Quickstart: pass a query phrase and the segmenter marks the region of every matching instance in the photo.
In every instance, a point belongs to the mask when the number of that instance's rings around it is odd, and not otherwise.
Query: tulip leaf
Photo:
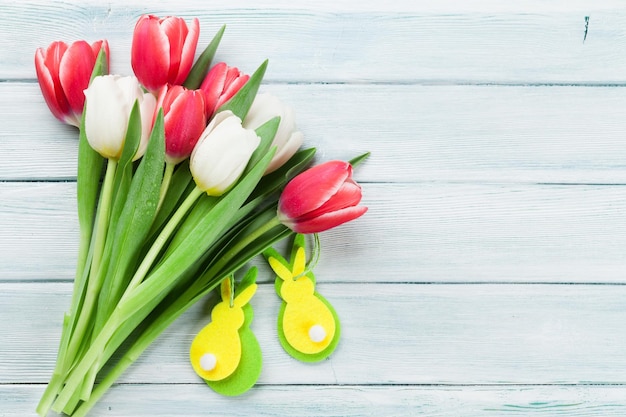
[[[104,313],[106,319],[119,300],[126,286],[132,275],[132,270],[154,218],[159,197],[164,165],[165,145],[163,118],[163,110],[161,109],[154,125],[146,152],[143,156],[131,183],[125,203],[118,219],[113,238],[113,244],[110,259],[109,275],[110,277],[108,293],[100,309],[108,310],[108,314]]]
[[[224,24],[218,31],[212,40],[201,54],[193,66],[183,85],[185,88],[193,90],[198,89],[201,85],[208,71],[209,67],[218,47],[226,27]]]
[[[299,151],[278,169],[265,176],[259,183],[253,194],[251,196],[251,200],[262,196],[266,196],[278,190],[286,185],[286,183],[307,167],[314,156],[316,152],[316,148],[310,148]]]
[[[109,70],[108,65],[108,58],[106,53],[105,48],[101,47],[96,59],[93,70],[91,75],[90,82],[97,76],[108,74]]]
[[[276,116],[257,128],[255,132],[261,140],[259,144],[251,156],[244,173],[247,172],[254,167],[263,156],[269,151],[279,126],[281,118]]]
[[[243,121],[251,106],[257,93],[265,73],[268,64],[268,60],[265,60],[252,75],[243,87],[229,100],[217,109],[215,113],[229,110]]]
[[[121,155],[119,159],[113,186],[114,192],[113,200],[114,202],[111,214],[111,223],[113,224],[118,218],[125,203],[128,190],[132,179],[133,167],[133,159],[139,147],[142,134],[142,125],[139,102],[136,100],[130,113],[127,130]]]
[[[152,225],[147,242],[146,249],[147,251],[153,242],[153,241],[176,209],[195,186],[189,167],[189,159],[179,164],[173,174],[163,202]]]
[[[354,158],[353,158],[349,161],[348,162],[354,167],[365,161],[370,155],[371,154],[370,152],[366,152],[366,153],[360,155]]]

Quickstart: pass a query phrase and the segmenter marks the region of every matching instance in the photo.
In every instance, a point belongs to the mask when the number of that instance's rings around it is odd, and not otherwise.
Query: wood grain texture
[[[217,57],[250,73],[267,57],[271,62],[262,88],[293,106],[307,145],[319,147],[318,160],[347,159],[367,150],[373,155],[357,172],[369,211],[362,219],[322,235],[322,258],[316,269],[320,292],[336,306],[343,324],[342,342],[330,359],[315,365],[298,363],[283,352],[274,333],[279,303],[270,283],[273,276],[261,260],[260,290],[251,303],[256,310],[253,325],[265,355],[260,383],[248,394],[237,399],[218,397],[195,376],[187,362],[189,341],[209,321],[209,303],[198,303],[159,338],[93,411],[92,416],[407,416],[622,416],[626,414],[626,309],[626,216],[626,126],[624,122],[626,69],[626,8],[621,0],[551,2],[482,0],[432,2],[388,0],[294,2],[290,0],[147,1],[143,0],[31,0],[16,2],[0,0],[0,144],[0,416],[34,416],[34,409],[53,368],[63,313],[68,308],[78,239],[75,203],[76,131],[57,122],[46,108],[35,80],[33,51],[55,40],[108,39],[112,46],[112,71],[130,75],[130,41],[136,19],[143,13],[201,18],[203,46],[223,23],[228,26]]]
[[[318,290],[334,305],[340,316],[342,325],[342,339],[335,353],[327,360],[317,364],[306,364],[295,361],[284,352],[278,343],[275,326],[279,303],[272,284],[263,284],[251,304],[256,312],[252,328],[262,346],[264,364],[259,384],[387,385],[392,384],[442,384],[463,385],[508,384],[626,384],[626,363],[623,352],[626,347],[626,312],[623,307],[626,286],[562,285],[422,285],[400,284],[329,284],[320,279]],[[0,304],[4,319],[0,324],[0,384],[45,382],[53,368],[62,313],[69,303],[71,285],[64,283],[36,284],[0,284]],[[120,380],[127,383],[198,383],[197,377],[188,362],[188,348],[195,334],[209,322],[209,305],[201,301],[171,326]]]
[[[293,415],[317,417],[322,416],[336,417],[355,416],[389,417],[422,416],[454,417],[521,416],[538,415],[544,417],[560,416],[581,417],[622,417],[626,411],[624,396],[625,389],[621,386],[543,387],[453,387],[367,386],[257,386],[243,397],[233,399],[218,396],[203,384],[166,385],[153,384],[149,385],[121,385],[113,387],[93,410],[93,416],[171,417],[175,416],[196,417],[220,416],[224,417],[273,416]],[[36,417],[31,405],[37,402],[42,386],[20,385],[16,386],[0,386],[0,402],[3,406],[3,417]]]
[[[324,2],[321,6],[304,7],[282,2],[252,7],[244,1],[212,2],[210,6],[193,1],[166,1],[146,7],[145,2],[116,0],[107,2],[68,1],[64,2],[30,1],[15,3],[4,0],[0,4],[0,13],[6,18],[0,33],[5,45],[0,51],[0,79],[25,79],[34,77],[32,59],[35,49],[58,39],[81,39],[94,40],[106,37],[113,47],[113,72],[128,72],[131,35],[136,20],[141,14],[149,12],[162,16],[174,14],[188,18],[199,16],[202,26],[201,45],[206,45],[218,28],[227,23],[228,27],[218,58],[251,71],[268,57],[272,63],[267,79],[286,82],[373,82],[482,83],[625,83],[626,59],[620,52],[626,47],[626,12],[618,1],[575,7],[544,5],[538,2],[528,6],[489,8],[488,4],[463,6],[454,11],[450,4],[437,7],[423,1],[409,7],[403,2],[395,2],[395,7],[366,2],[364,6],[350,2]],[[585,15],[590,17],[585,41]]]
[[[623,145],[626,129],[622,112],[626,105],[626,97],[621,88],[595,87],[408,86],[388,85],[351,86],[347,85],[288,85],[266,84],[261,90],[274,94],[295,109],[299,126],[305,135],[305,145],[319,148],[318,160],[349,159],[366,151],[373,153],[367,164],[357,170],[357,179],[367,182],[466,182],[577,183],[626,184],[626,149]],[[0,166],[0,180],[74,180],[76,171],[77,135],[76,129],[63,125],[51,116],[35,83],[0,83],[0,122],[4,127],[0,134],[3,145],[3,162]]]
[[[571,185],[415,183],[368,183],[363,185],[364,205],[369,207],[368,213],[359,220],[322,234],[322,260],[315,269],[320,278],[332,282],[572,282],[626,283],[626,259],[623,249],[626,245],[626,190],[624,186]],[[78,237],[78,227],[75,212],[75,184],[71,182],[34,182],[30,183],[0,183],[0,253],[0,280],[73,280]],[[264,272],[271,275],[263,263],[257,262]]]

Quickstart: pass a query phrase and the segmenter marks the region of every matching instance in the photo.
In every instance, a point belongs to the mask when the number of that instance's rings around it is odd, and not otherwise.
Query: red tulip
[[[226,63],[222,62],[212,67],[206,76],[201,85],[200,89],[204,92],[207,118],[210,119],[219,107],[230,99],[233,95],[237,93],[240,89],[249,79],[249,75],[244,74],[235,67],[229,67]]]
[[[60,41],[53,42],[47,49],[37,48],[35,55],[35,66],[40,87],[44,98],[53,115],[62,122],[79,127],[85,100],[84,90],[88,87],[90,79],[96,60],[101,48],[105,49],[108,66],[109,48],[106,40],[97,41],[91,45],[81,40],[68,45]]]
[[[340,161],[330,161],[309,169],[298,175],[289,182],[280,196],[278,208],[278,218],[285,225],[297,233],[317,233],[332,228],[361,216],[368,210],[365,206],[357,206],[361,199],[361,188],[352,178],[352,167],[348,162]]]
[[[177,163],[189,157],[191,153],[207,124],[207,119],[205,113],[205,109],[204,94],[199,90],[190,90],[178,85],[163,90],[159,99],[164,113],[164,126],[166,146],[166,160],[171,163]]]
[[[183,18],[175,17],[158,18],[152,15],[144,15],[138,21],[134,30],[131,52],[131,63],[134,73],[145,88],[155,93],[167,84],[180,85],[184,82],[191,69],[195,55],[199,34],[199,20],[194,18],[189,28]]]

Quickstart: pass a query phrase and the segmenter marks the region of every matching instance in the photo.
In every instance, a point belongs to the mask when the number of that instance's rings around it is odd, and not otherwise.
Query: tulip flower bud
[[[133,76],[123,77],[116,75],[107,75],[94,78],[89,88],[85,90],[86,102],[85,131],[89,144],[104,157],[108,158],[117,159],[121,156],[129,121],[130,114],[134,105],[135,101],[139,101],[142,128],[140,145],[134,159],[141,157],[145,151],[151,130],[152,122],[156,106],[156,98],[151,94],[143,91],[137,79]]]
[[[158,107],[163,107],[164,117],[165,145],[165,158],[168,163],[176,164],[189,157],[202,133],[206,127],[207,121],[205,114],[204,94],[199,90],[189,90],[181,86],[174,86],[170,88],[164,88],[159,99],[160,104]]]
[[[286,226],[298,233],[316,233],[324,231],[359,217],[367,211],[366,207],[357,205],[361,199],[361,188],[352,178],[352,168],[349,163],[342,161],[330,161],[309,169],[293,178],[284,189],[279,199],[278,212],[278,218]]]
[[[138,21],[134,30],[131,51],[131,63],[134,73],[144,87],[154,93],[158,92],[165,84],[180,85],[184,82],[190,71],[192,66],[199,36],[199,22],[197,18],[193,19],[189,28],[183,18],[175,17],[160,18],[150,15],[143,15]]]
[[[88,87],[91,75],[98,55],[101,49],[104,48],[108,64],[109,48],[107,40],[101,40],[90,45],[85,41],[77,41],[68,46],[66,43],[60,41],[54,42],[46,49],[38,48],[35,55],[35,66],[38,80],[44,98],[53,115],[62,122],[79,127],[85,101],[84,90]]]
[[[252,154],[259,144],[260,139],[253,130],[249,130],[242,127],[241,120],[230,111],[225,111],[217,114],[203,132],[190,157],[190,169],[197,186],[211,196],[220,196],[230,189],[236,182],[243,172]]]
[[[265,173],[269,173],[279,168],[296,153],[303,141],[303,134],[297,128],[295,121],[295,112],[291,107],[284,104],[276,96],[265,93],[256,96],[252,105],[244,121],[244,127],[250,129],[255,129],[277,116],[281,117],[280,123],[272,144],[277,150]]]
[[[206,111],[207,119],[211,118],[219,107],[233,97],[249,79],[249,75],[244,74],[235,67],[229,67],[226,63],[222,62],[212,67],[202,82],[200,89],[204,92],[205,96]]]

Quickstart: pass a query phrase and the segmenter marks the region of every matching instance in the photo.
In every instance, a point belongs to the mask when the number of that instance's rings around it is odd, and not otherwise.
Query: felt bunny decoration
[[[275,283],[277,293],[283,300],[279,315],[278,324],[279,339],[283,347],[291,356],[302,361],[311,362],[322,360],[329,356],[336,347],[339,340],[340,328],[338,316],[330,303],[315,291],[315,277],[311,271],[305,271],[306,267],[305,244],[304,235],[298,234],[295,239],[290,263],[288,262],[273,249],[266,250],[264,254],[271,267],[278,276]]]
[[[199,332],[193,341],[190,348],[190,358],[192,366],[196,373],[206,381],[208,385],[218,393],[229,396],[239,395],[250,389],[257,381],[261,371],[262,358],[260,347],[256,338],[249,327],[253,314],[251,306],[248,304],[255,293],[257,288],[255,281],[257,269],[253,267],[239,285],[243,289],[235,296],[232,278],[226,278],[221,283],[221,302],[214,307],[211,314],[212,321]]]

